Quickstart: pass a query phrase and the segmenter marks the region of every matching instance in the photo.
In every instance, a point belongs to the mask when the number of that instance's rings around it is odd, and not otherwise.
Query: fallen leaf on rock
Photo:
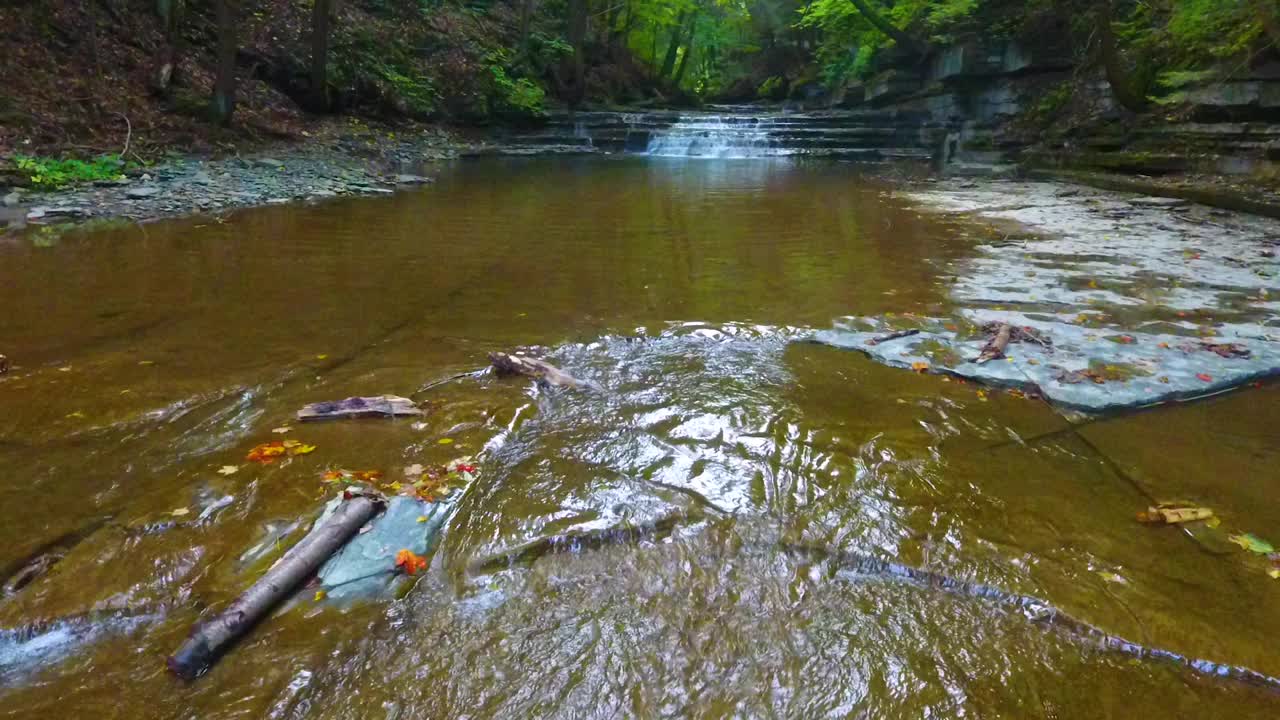
[[[1270,554],[1275,552],[1275,548],[1270,543],[1255,536],[1249,533],[1231,535],[1229,538],[1232,542],[1251,552],[1259,554]]]
[[[1197,373],[1196,378],[1204,382],[1212,382],[1212,376],[1206,373]]]
[[[930,364],[927,362],[921,362],[913,362],[911,367],[913,371],[920,373],[924,373],[930,368]]]
[[[325,590],[318,590],[315,594],[313,600],[315,602],[319,602],[323,600],[327,597]]]
[[[419,516],[416,521],[418,523],[426,523],[428,519],[426,516]]]
[[[183,507],[172,510],[170,514],[176,517],[180,517],[189,514],[190,510],[186,507]]]
[[[414,575],[418,572],[426,569],[427,565],[427,560],[407,549],[402,549],[397,553],[394,566],[409,575]]]
[[[235,473],[239,470],[239,466],[233,465],[225,465],[220,468],[216,471],[221,475],[228,476]]]

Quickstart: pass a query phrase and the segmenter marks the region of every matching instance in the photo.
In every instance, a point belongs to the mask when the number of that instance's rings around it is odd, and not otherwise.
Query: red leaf
[[[1195,376],[1200,380],[1206,382],[1211,382],[1213,378],[1209,375],[1205,373],[1199,373]]]

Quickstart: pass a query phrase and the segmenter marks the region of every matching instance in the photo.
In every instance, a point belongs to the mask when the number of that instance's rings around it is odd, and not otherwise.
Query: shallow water
[[[989,227],[921,212],[846,165],[593,158],[468,161],[441,171],[437,186],[389,197],[280,208],[0,245],[0,349],[18,365],[0,384],[0,568],[10,568],[53,542],[70,548],[50,573],[1,603],[0,716],[241,717],[783,716],[1123,718],[1154,711],[1170,716],[1276,717],[1280,692],[1112,651],[998,598],[977,597],[840,562],[840,556],[874,557],[1039,599],[1076,619],[1142,645],[1280,676],[1280,582],[1225,537],[1236,530],[1280,540],[1280,510],[1274,502],[1280,394],[1274,386],[1074,426],[1042,404],[880,366],[861,356],[794,340],[844,314],[945,313],[952,280]],[[398,469],[412,463],[442,463],[461,453],[479,454],[480,480],[464,494],[429,572],[405,598],[338,610],[304,598],[259,627],[206,676],[188,686],[167,675],[163,662],[206,608],[218,608],[253,579],[243,552],[319,511],[326,467]],[[242,458],[305,403],[359,394],[400,393],[484,364],[485,351],[546,345],[549,359],[605,392],[540,391],[519,380],[458,379],[418,395],[433,411],[423,424],[379,420],[296,427],[290,435],[319,446],[315,454],[260,468]],[[1191,499],[1217,509],[1223,526],[1196,536],[1133,522],[1151,500]],[[235,501],[206,524],[193,522],[200,508],[227,494]],[[489,561],[523,548],[519,562]]]

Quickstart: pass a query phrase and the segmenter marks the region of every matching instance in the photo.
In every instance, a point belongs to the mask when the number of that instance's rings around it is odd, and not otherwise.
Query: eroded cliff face
[[[904,58],[865,82],[849,86],[831,101],[841,106],[927,112],[938,131],[934,139],[941,161],[963,169],[1017,161],[1032,166],[1156,176],[1185,173],[1229,176],[1267,186],[1280,182],[1280,62],[1201,75],[1196,80],[1152,103],[1151,109],[1138,115],[1120,106],[1101,68],[1079,68],[1067,53],[1049,43],[1035,48],[1016,41],[974,38],[937,49],[925,60]]]

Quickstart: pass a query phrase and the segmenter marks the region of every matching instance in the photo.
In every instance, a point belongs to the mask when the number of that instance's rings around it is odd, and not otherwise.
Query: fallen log
[[[284,555],[265,575],[221,613],[212,619],[197,624],[186,642],[166,661],[170,671],[189,681],[204,673],[229,646],[307,579],[385,506],[385,500],[379,496],[360,494],[347,497],[327,519]]]
[[[981,364],[989,361],[995,359],[1003,358],[1005,350],[1012,336],[1012,327],[1006,323],[1000,325],[995,336],[982,350],[979,356],[974,362]]]
[[[585,388],[599,390],[599,386],[592,383],[581,381],[571,376],[547,362],[524,356],[520,356],[499,352],[492,352],[487,355],[493,367],[499,375],[523,375],[553,386],[569,387],[581,389]]]

